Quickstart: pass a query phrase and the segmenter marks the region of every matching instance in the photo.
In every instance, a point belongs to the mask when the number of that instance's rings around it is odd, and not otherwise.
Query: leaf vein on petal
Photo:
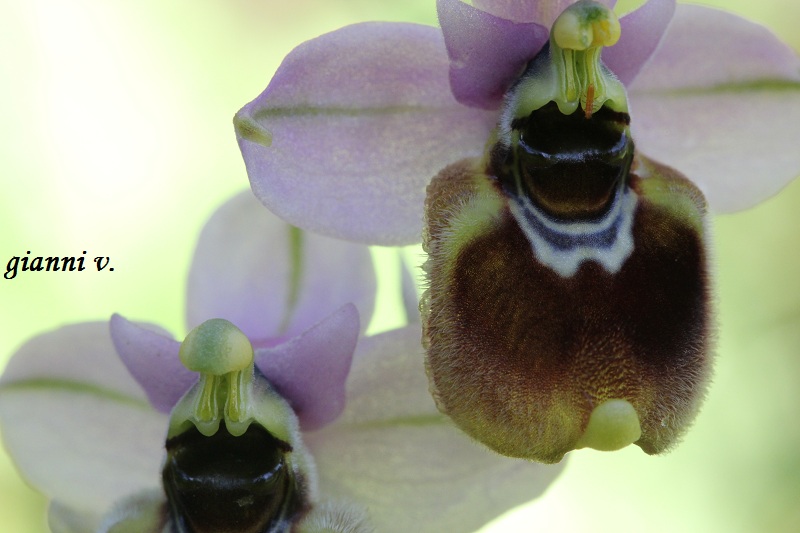
[[[359,116],[370,115],[379,116],[384,115],[422,113],[426,114],[444,110],[450,107],[454,110],[460,109],[458,105],[448,106],[421,106],[408,105],[404,106],[370,107],[355,108],[343,107],[316,107],[310,106],[262,108],[253,114],[253,118],[257,121],[278,118],[301,116]]]
[[[765,92],[791,92],[800,91],[800,81],[785,80],[779,79],[768,79],[766,80],[756,80],[745,82],[736,82],[721,84],[705,87],[692,87],[636,90],[635,87],[631,92],[635,95],[654,95],[677,96],[710,95],[724,93]]]
[[[24,390],[40,390],[44,392],[56,391],[99,396],[106,400],[122,403],[148,410],[153,410],[152,406],[146,400],[135,398],[115,390],[83,382],[50,378],[34,378],[15,381],[0,384],[0,393]]]

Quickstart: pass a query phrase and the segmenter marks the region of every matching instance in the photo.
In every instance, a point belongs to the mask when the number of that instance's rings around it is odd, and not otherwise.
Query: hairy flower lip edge
[[[408,465],[395,487],[394,497],[397,504],[374,522],[377,531],[394,531],[393,522],[404,520],[405,509],[414,502],[421,487],[431,491],[428,503],[436,508],[434,515],[425,520],[429,531],[470,531],[485,524],[489,515],[500,516],[498,512],[488,510],[502,508],[504,512],[538,496],[562,471],[564,464],[548,465],[520,461],[487,452],[449,422],[437,409],[428,391],[428,381],[422,369],[422,354],[419,344],[421,332],[419,323],[364,338],[356,350],[349,388],[351,409],[330,426],[306,436],[306,443],[314,456],[319,470],[328,474],[320,480],[320,491],[354,497],[365,490],[348,482],[347,476],[331,474],[337,472],[355,472],[370,485],[388,479],[393,466],[385,461],[357,461],[357,457],[370,447],[385,451],[377,454],[381,457],[389,455]],[[423,445],[427,451],[423,457],[414,452],[424,442],[428,442],[432,435],[441,442],[436,446]],[[452,479],[459,479],[458,501],[447,500],[446,494],[452,494]],[[367,365],[365,361],[377,359],[379,364]],[[459,515],[466,521],[461,524],[454,517]],[[397,446],[397,442],[407,442],[404,446]]]

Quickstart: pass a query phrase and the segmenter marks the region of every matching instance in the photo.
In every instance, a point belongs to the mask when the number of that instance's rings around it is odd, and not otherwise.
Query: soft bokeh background
[[[212,0],[202,1],[0,0],[0,265],[16,254],[109,256],[114,272],[21,272],[11,281],[0,278],[0,366],[27,338],[66,323],[107,319],[112,312],[160,323],[181,337],[185,332],[182,318],[185,275],[198,230],[217,204],[248,185],[231,126],[232,114],[264,88],[284,55],[299,42],[357,20],[402,20],[435,24],[434,0],[379,2],[372,0]],[[634,447],[612,454],[584,451],[571,454],[564,474],[541,499],[502,517],[484,531],[603,532],[800,532],[800,328],[800,185],[798,181],[773,199],[745,213],[715,218],[720,330],[716,374],[706,405],[684,443],[671,454],[652,459]],[[45,532],[43,499],[21,481],[4,452],[0,451],[0,531]],[[767,25],[800,51],[800,4],[776,1],[716,0],[712,3]],[[382,287],[382,315],[372,330],[398,325],[394,287]],[[384,280],[397,274],[393,251],[378,250]]]

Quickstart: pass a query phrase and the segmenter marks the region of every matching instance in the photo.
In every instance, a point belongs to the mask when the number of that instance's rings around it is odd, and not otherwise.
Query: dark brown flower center
[[[292,451],[290,445],[275,438],[261,426],[252,423],[243,435],[234,438],[223,424],[213,436],[204,436],[194,427],[166,441],[167,458],[162,474],[163,481],[169,502],[173,522],[179,532],[206,533],[264,533],[270,531],[282,531],[281,526],[289,527],[304,506],[297,480],[287,459]]]
[[[554,103],[550,103],[523,120],[514,121],[513,128],[520,133],[516,150],[515,169],[519,177],[520,193],[528,197],[537,207],[554,218],[570,220],[577,219],[594,219],[602,216],[610,207],[620,184],[626,181],[633,154],[633,144],[626,130],[628,115],[602,108],[587,119],[583,111],[579,110],[570,115],[563,115]]]

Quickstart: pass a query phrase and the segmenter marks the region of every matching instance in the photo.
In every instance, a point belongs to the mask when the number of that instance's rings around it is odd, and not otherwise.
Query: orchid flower
[[[254,194],[272,211],[299,227],[358,242],[389,244],[422,243],[429,256],[424,268],[429,286],[421,302],[427,370],[436,405],[470,436],[502,454],[555,463],[573,448],[613,450],[635,443],[650,454],[666,451],[680,439],[695,416],[708,384],[713,348],[708,259],[707,209],[722,212],[747,208],[777,192],[800,172],[800,153],[795,149],[800,121],[800,59],[765,29],[719,10],[652,0],[619,19],[612,11],[614,2],[571,1],[437,0],[441,29],[411,24],[371,23],[349,26],[300,45],[288,55],[264,92],[237,113],[234,123]]]
[[[107,322],[70,325],[32,339],[14,355],[0,381],[0,419],[5,444],[25,480],[50,499],[49,520],[52,531],[159,531],[167,516],[195,516],[204,509],[180,499],[194,477],[224,479],[230,488],[242,483],[239,456],[251,457],[254,466],[287,474],[274,477],[294,488],[276,492],[275,498],[254,489],[250,497],[279,509],[267,515],[290,521],[296,513],[299,531],[371,531],[409,531],[474,530],[510,508],[537,497],[561,471],[494,456],[475,446],[441,416],[429,396],[418,345],[419,325],[356,341],[370,316],[374,304],[375,280],[368,248],[302,232],[274,218],[248,194],[234,198],[214,215],[201,234],[189,276],[187,322],[192,330],[182,344],[157,326],[131,322],[117,315]],[[231,462],[213,460],[221,443],[238,451]],[[200,484],[199,497],[215,497],[223,488]],[[230,435],[240,432],[259,449],[219,430],[223,422]],[[214,515],[200,515],[206,527],[216,528]],[[200,438],[195,430],[218,440]]]

